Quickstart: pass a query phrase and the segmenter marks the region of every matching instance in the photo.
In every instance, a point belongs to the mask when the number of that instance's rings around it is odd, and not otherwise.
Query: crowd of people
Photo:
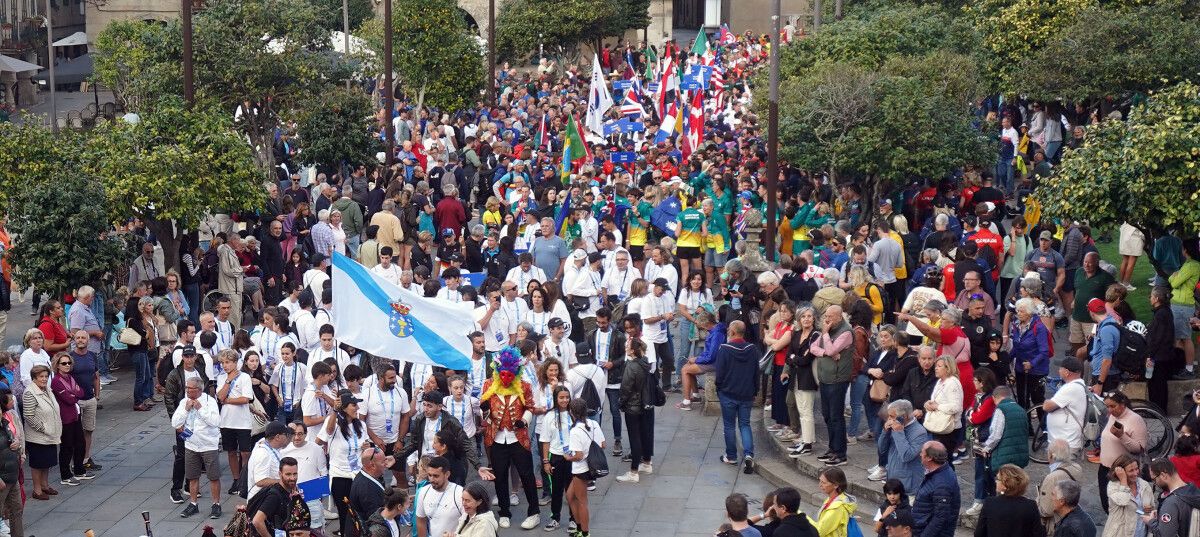
[[[725,446],[720,462],[755,472],[752,408],[761,401],[770,432],[788,447],[786,455],[822,466],[817,486],[828,499],[806,515],[795,487],[776,489],[753,517],[742,494],[727,497],[725,536],[953,535],[961,514],[977,517],[975,535],[1094,536],[1098,526],[1079,501],[1093,490],[1084,465],[1094,463],[1105,536],[1185,536],[1200,501],[1200,404],[1183,419],[1174,457],[1149,460],[1147,424],[1131,407],[1121,382],[1147,381],[1150,400],[1167,409],[1167,380],[1192,378],[1200,250],[1196,237],[1155,236],[1153,250],[1163,275],[1150,282],[1152,318],[1137,320],[1130,302],[1132,271],[1148,240],[1130,225],[1120,229],[1120,269],[1106,265],[1084,215],[1038,215],[1021,198],[1089,126],[1040,103],[1006,103],[989,111],[1002,119],[1000,164],[994,169],[967,168],[893,192],[877,193],[784,164],[770,201],[761,124],[750,108],[749,76],[765,57],[769,43],[760,37],[721,35],[721,85],[707,90],[712,102],[699,144],[679,137],[657,142],[657,103],[644,94],[645,131],[588,137],[589,156],[576,164],[558,160],[570,136],[562,131],[587,107],[588,83],[576,67],[544,62],[535,73],[501,69],[497,103],[462,111],[419,109],[402,97],[390,121],[397,139],[394,166],[366,163],[326,174],[289,169],[294,147],[281,135],[279,177],[266,185],[267,203],[253,215],[215,215],[170,258],[137,218],[119,229],[132,251],[108,288],[81,286],[65,299],[42,302],[18,353],[0,353],[0,484],[4,530],[22,536],[21,499],[28,480],[34,501],[53,500],[49,471],[57,465],[62,486],[83,486],[102,470],[90,453],[101,393],[123,361],[133,368],[132,410],[151,411],[161,403],[176,434],[169,499],[188,517],[228,518],[225,535],[342,535],[489,536],[514,524],[514,507],[526,502],[518,526],[586,537],[591,528],[587,493],[608,473],[605,452],[629,467],[614,472],[614,487],[634,487],[654,471],[656,418],[673,392],[678,413],[710,401],[720,407]],[[368,354],[337,338],[333,305],[330,264],[334,254],[347,255],[386,281],[429,298],[474,305],[471,368],[459,370]],[[712,63],[670,43],[661,51],[620,42],[600,54],[603,72],[619,79],[668,59],[683,65]],[[869,526],[855,517],[861,502],[848,492],[849,445],[874,444],[868,475],[886,497]],[[755,218],[769,201],[779,207],[777,249],[759,251]],[[1030,489],[1030,438],[1045,434],[1049,473]],[[964,507],[956,467],[973,469],[973,503]],[[222,514],[222,492],[247,499],[235,514]],[[1108,412],[1090,428],[1088,406],[1100,399]],[[634,151],[632,163],[613,163],[611,155]],[[1131,352],[1128,333],[1145,341]]]

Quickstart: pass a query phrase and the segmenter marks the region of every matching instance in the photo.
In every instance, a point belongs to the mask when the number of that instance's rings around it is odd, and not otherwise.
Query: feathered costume
[[[525,427],[517,428],[516,423],[524,419],[524,414],[533,407],[528,405],[534,400],[530,384],[522,379],[521,354],[519,350],[511,346],[506,346],[494,357],[493,376],[484,382],[480,398],[481,405],[487,405],[490,410],[486,418],[484,445],[490,448],[494,442],[497,432],[501,430],[512,430],[516,435],[519,443],[526,449],[530,449],[530,437],[527,422]]]

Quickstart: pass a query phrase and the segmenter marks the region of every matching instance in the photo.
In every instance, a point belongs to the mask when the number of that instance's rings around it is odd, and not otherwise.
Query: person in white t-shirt
[[[252,498],[261,490],[279,482],[280,478],[280,462],[283,456],[280,451],[291,442],[293,431],[287,426],[277,421],[268,423],[264,432],[264,437],[256,443],[248,461],[248,482],[250,486],[246,498]]]
[[[328,363],[317,361],[309,369],[312,376],[312,383],[305,387],[301,401],[301,410],[303,421],[307,428],[307,438],[311,443],[316,441],[318,430],[337,405],[337,401],[329,384],[334,375],[332,367]]]
[[[491,353],[498,352],[511,341],[510,320],[506,312],[501,309],[502,300],[500,291],[493,287],[488,287],[485,291],[487,301],[484,305],[476,307],[474,311],[474,319],[481,332],[485,335],[485,350]]]
[[[581,535],[587,535],[589,530],[588,485],[595,479],[587,462],[587,456],[593,443],[598,444],[602,450],[605,446],[605,439],[601,426],[596,422],[586,418],[587,408],[583,399],[573,399],[570,404],[570,410],[574,423],[570,430],[568,445],[563,457],[571,463],[572,480],[567,488],[567,502]]]
[[[338,394],[338,404],[335,412],[327,417],[317,436],[317,443],[326,446],[329,459],[329,469],[331,480],[330,490],[338,513],[342,535],[348,535],[352,524],[349,506],[345,499],[349,497],[352,483],[355,475],[361,468],[361,451],[369,442],[366,427],[359,418],[359,405],[361,401],[348,390],[341,390]]]
[[[300,404],[301,398],[309,382],[309,374],[307,365],[295,361],[296,346],[291,341],[282,343],[280,350],[280,362],[275,368],[270,377],[269,382],[280,405],[279,411],[284,423],[291,423],[296,416],[295,410]]]
[[[1054,396],[1043,403],[1043,409],[1047,412],[1046,423],[1049,440],[1064,439],[1077,457],[1084,445],[1083,424],[1086,419],[1087,401],[1087,388],[1081,377],[1083,366],[1079,359],[1072,356],[1065,357],[1059,367],[1059,372],[1063,380],[1063,385],[1055,392]]]
[[[460,303],[464,302],[460,287],[462,280],[461,270],[451,267],[442,271],[441,277],[445,282],[445,286],[441,288],[437,291],[436,298],[446,300],[453,303]]]
[[[443,457],[435,456],[430,460],[427,475],[429,486],[422,489],[416,501],[416,523],[417,537],[444,537],[444,534],[455,535],[458,521],[463,513],[462,496],[462,486],[450,482],[451,464]]]
[[[320,327],[319,344],[316,349],[309,351],[309,364],[319,361],[324,361],[329,358],[333,358],[337,364],[339,373],[344,374],[345,368],[352,363],[354,363],[348,353],[338,346],[335,336],[335,331],[332,325],[327,324]]]
[[[380,248],[380,263],[371,268],[371,272],[398,286],[401,284],[401,278],[402,269],[397,265],[392,263],[393,252],[391,246],[384,246]]]
[[[245,489],[244,484],[236,477],[241,475],[241,470],[248,460],[253,446],[251,435],[253,420],[249,405],[254,396],[252,380],[248,374],[242,374],[238,369],[238,352],[231,349],[226,349],[218,353],[218,359],[224,371],[216,378],[217,400],[221,403],[220,416],[221,439],[222,449],[226,451],[231,475],[235,476],[228,493],[235,494]]]
[[[509,270],[505,277],[505,281],[515,283],[518,295],[523,296],[527,294],[530,281],[545,282],[547,279],[546,273],[541,269],[533,264],[533,255],[528,252],[523,252],[518,257],[518,265]]]
[[[291,285],[288,294],[277,306],[286,309],[289,313],[289,324],[295,322],[302,309],[299,302],[299,296],[303,288],[297,285]]]
[[[565,337],[565,322],[561,319],[557,318],[553,318],[548,321],[549,336],[543,342],[542,356],[555,358],[568,368],[573,367],[578,363],[576,356],[576,350],[575,343],[570,339]]]
[[[367,434],[373,444],[384,449],[385,455],[391,456],[402,450],[404,438],[408,432],[410,407],[408,395],[398,382],[399,376],[394,365],[389,364],[373,385],[365,386],[363,392],[363,402],[359,407],[359,416],[363,418],[367,425]],[[390,467],[398,481],[402,475],[403,463],[398,463]]]
[[[461,376],[455,375],[448,379],[450,394],[443,399],[443,408],[452,416],[457,419],[462,426],[464,434],[473,440],[478,432],[477,420],[481,418],[481,412],[478,399],[467,393],[466,380]]]
[[[297,460],[298,471],[297,484],[301,489],[311,489],[328,490],[329,473],[326,454],[322,447],[314,442],[307,441],[306,436],[307,429],[301,421],[287,424],[292,429],[291,442],[279,452],[281,457],[291,457]],[[305,498],[311,515],[310,528],[323,528],[325,523],[322,500],[327,494]]]
[[[630,266],[630,256],[628,252],[622,249],[613,254],[613,268],[605,269],[605,276],[602,283],[603,293],[611,300],[613,296],[618,302],[623,301],[631,296],[630,288],[633,282],[641,277],[641,272],[635,267]]]
[[[546,531],[553,531],[559,527],[563,495],[570,480],[571,463],[564,458],[573,421],[569,411],[569,404],[572,397],[568,386],[558,386],[552,392],[551,396],[554,403],[541,418],[537,432],[541,445],[542,466],[543,474],[551,478],[551,495],[550,504],[551,516],[545,526]]]
[[[482,392],[482,387],[484,382],[488,377],[488,362],[490,359],[490,354],[486,351],[484,342],[486,336],[481,332],[474,332],[468,336],[472,344],[472,349],[471,364],[469,368],[466,372],[465,383],[466,393],[472,397],[478,398]]]

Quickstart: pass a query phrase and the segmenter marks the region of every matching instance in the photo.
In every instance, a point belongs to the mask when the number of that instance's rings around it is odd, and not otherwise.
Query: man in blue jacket
[[[913,529],[913,534],[919,537],[953,537],[957,523],[961,501],[959,485],[952,467],[948,463],[948,454],[944,445],[936,441],[928,441],[922,447],[921,458],[926,474],[918,490],[912,508],[913,518],[916,524]]]
[[[721,408],[724,429],[725,453],[721,459],[723,463],[737,465],[737,447],[735,435],[735,420],[741,435],[744,454],[744,473],[751,474],[754,468],[753,453],[753,441],[750,423],[750,416],[756,391],[756,379],[758,372],[758,360],[760,353],[755,345],[745,340],[746,324],[741,321],[732,321],[728,327],[728,341],[718,348],[716,356],[716,375],[715,380]]]
[[[925,472],[922,462],[921,452],[924,445],[930,440],[930,436],[921,423],[913,417],[913,405],[909,400],[901,399],[889,404],[887,409],[888,419],[884,426],[879,444],[885,447],[887,455],[886,471],[881,475],[872,476],[883,478],[874,480],[882,480],[888,478],[898,479],[903,483],[906,493],[911,493],[917,490],[921,483]]]
[[[702,374],[715,372],[715,359],[717,352],[726,339],[726,324],[716,322],[715,316],[707,311],[703,311],[695,317],[697,328],[707,332],[703,349],[699,356],[692,357],[680,370],[683,386],[684,398],[675,408],[690,412],[692,399],[696,396],[697,377]]]

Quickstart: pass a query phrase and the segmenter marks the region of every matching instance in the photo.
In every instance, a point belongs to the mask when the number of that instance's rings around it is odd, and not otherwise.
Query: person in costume
[[[495,357],[492,377],[484,382],[480,402],[484,415],[484,446],[493,467],[480,469],[480,476],[488,480],[495,480],[499,507],[500,527],[509,528],[511,523],[509,480],[510,468],[515,467],[523,488],[528,508],[527,516],[520,526],[527,531],[540,525],[540,513],[532,462],[530,425],[535,405],[532,389],[529,382],[524,380],[521,366],[522,352],[514,347],[506,345]]]

